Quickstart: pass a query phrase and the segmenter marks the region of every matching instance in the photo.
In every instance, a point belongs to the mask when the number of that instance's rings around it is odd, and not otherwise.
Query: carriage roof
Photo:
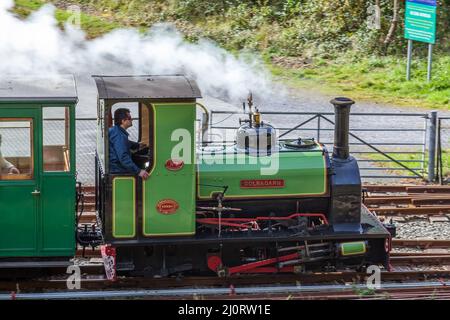
[[[76,103],[78,100],[77,90],[74,77],[70,75],[58,75],[56,76],[8,76],[0,77],[0,103],[11,102],[63,102]]]

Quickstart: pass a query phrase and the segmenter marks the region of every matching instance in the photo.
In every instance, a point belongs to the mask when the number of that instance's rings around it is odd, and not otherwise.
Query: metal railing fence
[[[430,115],[426,113],[351,113],[350,120],[350,152],[358,159],[363,178],[417,178],[426,179],[427,169],[426,165],[430,142]],[[280,139],[313,138],[325,145],[328,149],[332,150],[334,135],[334,113],[298,112],[262,112],[263,120],[272,124],[278,130]],[[95,177],[94,167],[95,159],[97,118],[78,118],[76,122],[76,155],[78,179],[87,184],[93,184]],[[226,111],[211,111],[206,136],[209,143],[234,143],[235,131],[239,125],[239,118],[245,114]],[[436,124],[436,176],[440,183],[449,183],[445,176],[449,170],[448,159],[444,155],[449,146],[450,127],[443,124],[450,124],[450,117],[438,117]],[[48,128],[59,128],[63,119],[45,119]],[[138,140],[138,121],[129,130],[131,140]],[[200,138],[205,136],[200,132],[202,128],[202,121],[200,118],[197,122],[197,140],[201,143]]]
[[[359,160],[363,178],[416,178],[425,179],[427,171],[426,167],[427,139],[429,134],[427,129],[430,115],[426,113],[356,113],[350,115],[350,151]],[[279,130],[279,138],[284,139],[292,139],[300,137],[307,138],[314,138],[325,145],[328,149],[332,150],[334,135],[334,113],[330,112],[262,112],[263,119],[271,124]],[[236,130],[239,120],[244,114],[225,111],[211,111],[208,140],[214,141],[215,137],[228,136],[230,135],[221,131]]]

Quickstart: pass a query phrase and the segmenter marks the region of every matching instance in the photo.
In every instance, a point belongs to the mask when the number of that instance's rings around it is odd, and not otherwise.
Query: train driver
[[[132,117],[129,109],[123,108],[119,108],[114,113],[114,126],[109,129],[109,157],[110,173],[130,173],[137,174],[145,180],[149,177],[148,173],[144,170],[141,170],[133,161],[131,157],[131,150],[136,150],[144,146],[143,144],[131,141],[128,138],[129,134],[126,130],[132,126]]]
[[[20,174],[20,171],[11,163],[4,158],[1,152],[1,149],[0,150],[0,173],[4,173],[3,172],[10,174]],[[0,147],[1,147],[2,139],[1,133],[0,135]]]

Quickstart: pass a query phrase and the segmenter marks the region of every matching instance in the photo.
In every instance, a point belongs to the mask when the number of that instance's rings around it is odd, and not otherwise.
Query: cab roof
[[[150,75],[128,76],[104,76],[98,75],[92,77],[94,78],[98,89],[99,99],[118,100],[148,99],[152,100],[163,99],[190,99],[201,98],[201,93],[195,81],[183,75]]]
[[[48,77],[40,76],[0,76],[0,103],[11,102],[63,102],[76,103],[78,100],[77,90],[75,80],[72,75],[57,75]]]

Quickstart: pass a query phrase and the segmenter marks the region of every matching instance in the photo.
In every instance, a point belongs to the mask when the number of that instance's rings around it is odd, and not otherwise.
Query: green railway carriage
[[[64,265],[75,255],[75,167],[75,106],[78,100],[73,76],[61,76],[56,78],[16,77],[0,81],[0,119],[1,151],[3,159],[8,165],[1,168],[0,179],[0,267],[42,267]],[[18,171],[12,172],[7,169],[13,165]]]

